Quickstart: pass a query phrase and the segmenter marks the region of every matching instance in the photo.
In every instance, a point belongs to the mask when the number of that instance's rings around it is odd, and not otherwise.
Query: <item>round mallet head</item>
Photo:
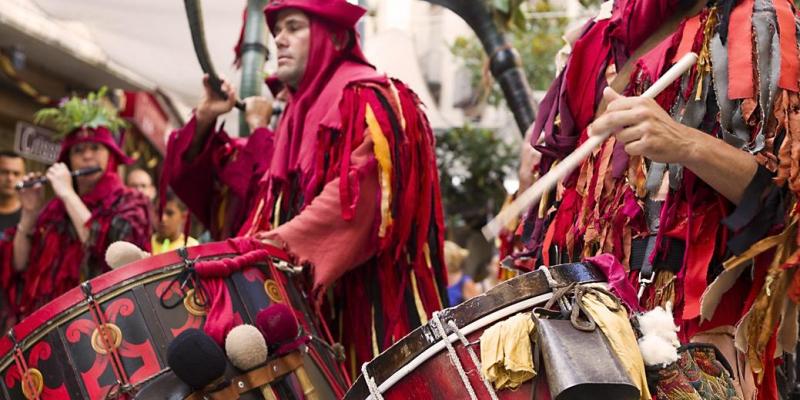
[[[169,344],[167,354],[167,362],[169,366],[177,376],[194,390],[199,390],[205,388],[224,375],[227,363],[225,355],[221,348],[205,333],[197,329],[188,329],[182,333]]]
[[[234,328],[228,333],[225,343],[225,350],[228,357],[232,364],[241,370],[247,371],[265,363],[268,355],[267,345],[263,336],[259,329],[252,325],[244,324]]]

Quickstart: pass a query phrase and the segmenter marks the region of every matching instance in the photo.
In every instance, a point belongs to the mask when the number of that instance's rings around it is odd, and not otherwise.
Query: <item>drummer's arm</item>
[[[89,240],[90,231],[87,223],[91,217],[91,212],[76,193],[74,191],[71,193],[61,198],[65,205],[66,211],[77,233],[79,239],[81,243],[85,243]]]
[[[353,218],[346,221],[342,216],[342,206],[339,188],[340,178],[335,179],[327,183],[320,194],[298,215],[288,222],[268,232],[257,233],[256,238],[273,245],[277,243],[288,250],[300,263],[313,265],[314,288],[327,286],[351,269],[365,262],[377,252],[374,236],[378,234],[375,220],[379,213],[376,202],[380,191],[376,163],[369,162],[373,149],[373,143],[368,134],[363,142],[354,150],[351,157],[350,179],[358,181],[358,197]]]
[[[32,232],[35,230],[36,216],[29,213],[27,215],[24,209],[13,240],[13,257],[14,267],[16,271],[22,271],[26,269],[32,242]]]
[[[32,235],[35,229],[37,220],[42,208],[44,201],[44,187],[40,184],[33,187],[21,189],[19,193],[21,205],[21,217],[14,236],[13,243],[13,262],[15,270],[22,271],[26,268],[31,247],[32,241]],[[24,178],[27,180],[40,177],[41,173],[30,173]]]
[[[47,171],[46,175],[56,196],[63,202],[68,215],[76,231],[78,237],[81,243],[85,243],[88,241],[90,232],[88,227],[86,226],[91,217],[91,212],[83,202],[73,186],[69,169],[63,163],[57,163],[50,167]]]

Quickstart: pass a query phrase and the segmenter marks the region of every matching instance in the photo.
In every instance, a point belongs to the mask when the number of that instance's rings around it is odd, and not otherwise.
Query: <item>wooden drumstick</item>
[[[306,400],[318,400],[319,396],[316,392],[316,390],[310,378],[303,365],[300,365],[294,372],[297,378],[302,390]]]
[[[578,167],[583,160],[587,157],[609,137],[611,132],[600,135],[590,135],[587,140],[570,154],[558,163],[547,173],[538,180],[515,200],[504,209],[481,230],[487,240],[491,240],[499,235],[503,227],[526,210],[535,202],[541,198],[543,194],[553,189],[557,183]],[[654,98],[691,68],[697,61],[698,56],[694,53],[689,53],[683,57],[640,96],[647,98]]]

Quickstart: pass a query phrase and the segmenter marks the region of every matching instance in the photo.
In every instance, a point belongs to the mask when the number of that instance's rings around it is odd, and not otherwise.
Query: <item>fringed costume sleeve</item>
[[[245,218],[252,196],[251,192],[269,165],[273,148],[273,132],[265,128],[256,129],[248,139],[231,138],[222,127],[212,133],[200,153],[192,160],[186,160],[186,152],[190,147],[196,131],[196,121],[194,116],[185,126],[175,131],[170,135],[162,180],[162,192],[169,185],[193,213],[211,232],[213,237],[218,240],[235,235]]]

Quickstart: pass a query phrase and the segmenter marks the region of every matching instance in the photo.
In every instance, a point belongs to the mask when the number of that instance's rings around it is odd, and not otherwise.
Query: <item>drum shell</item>
[[[166,355],[169,342],[186,329],[202,328],[205,318],[194,305],[181,301],[177,289],[180,284],[169,284],[184,269],[184,260],[174,251],[145,259],[97,277],[89,282],[93,293],[113,333],[126,375],[135,387],[144,386],[167,370]],[[82,288],[75,288],[35,312],[16,326],[13,332],[27,367],[38,371],[28,373],[41,376],[41,399],[102,399],[116,380],[110,357],[105,351]],[[285,253],[272,248],[275,258],[247,266],[225,279],[236,322],[253,324],[258,311],[276,302],[287,302],[293,309],[307,332],[321,337],[314,315],[308,307],[300,286],[283,272],[273,278],[270,263],[286,258]],[[338,370],[332,356],[311,343],[318,357],[305,356],[305,364],[321,395],[333,395],[333,385],[346,390],[346,379]],[[7,335],[0,340],[0,398],[11,400],[25,399],[15,356],[14,342]],[[227,241],[189,248],[188,260],[201,260],[232,257],[238,254]],[[288,376],[282,385],[298,395],[302,392],[293,377]],[[174,308],[165,308],[161,303],[162,296],[166,302],[178,303]],[[240,373],[229,365],[226,376],[232,377]],[[257,393],[248,393],[241,398],[259,398]],[[319,372],[326,368],[332,383]],[[284,299],[279,286],[284,287],[289,299]]]
[[[462,330],[475,329],[465,335],[479,358],[480,356],[479,340],[482,332],[498,321],[520,312],[528,312],[536,305],[543,305],[552,293],[551,284],[562,286],[573,282],[588,283],[605,281],[605,276],[591,264],[577,263],[550,267],[550,277],[540,271],[531,272],[502,283],[484,294],[441,312],[440,319],[446,324],[449,320]],[[456,398],[469,398],[467,390],[462,383],[458,370],[451,362],[446,349],[443,348],[408,372],[381,395],[386,399],[420,398],[448,400]],[[367,366],[367,371],[376,381],[377,386],[396,376],[404,374],[403,370],[415,363],[441,341],[439,333],[428,323],[411,332],[373,360]],[[489,395],[483,384],[480,371],[475,366],[465,348],[457,339],[453,346],[478,399],[490,399]],[[533,384],[529,381],[515,390],[503,390],[497,392],[499,399],[531,399]],[[349,400],[365,400],[370,394],[362,375],[344,397]],[[550,399],[546,379],[538,379],[536,399]],[[486,323],[482,322],[497,314],[506,315]],[[526,308],[518,306],[530,303]]]

